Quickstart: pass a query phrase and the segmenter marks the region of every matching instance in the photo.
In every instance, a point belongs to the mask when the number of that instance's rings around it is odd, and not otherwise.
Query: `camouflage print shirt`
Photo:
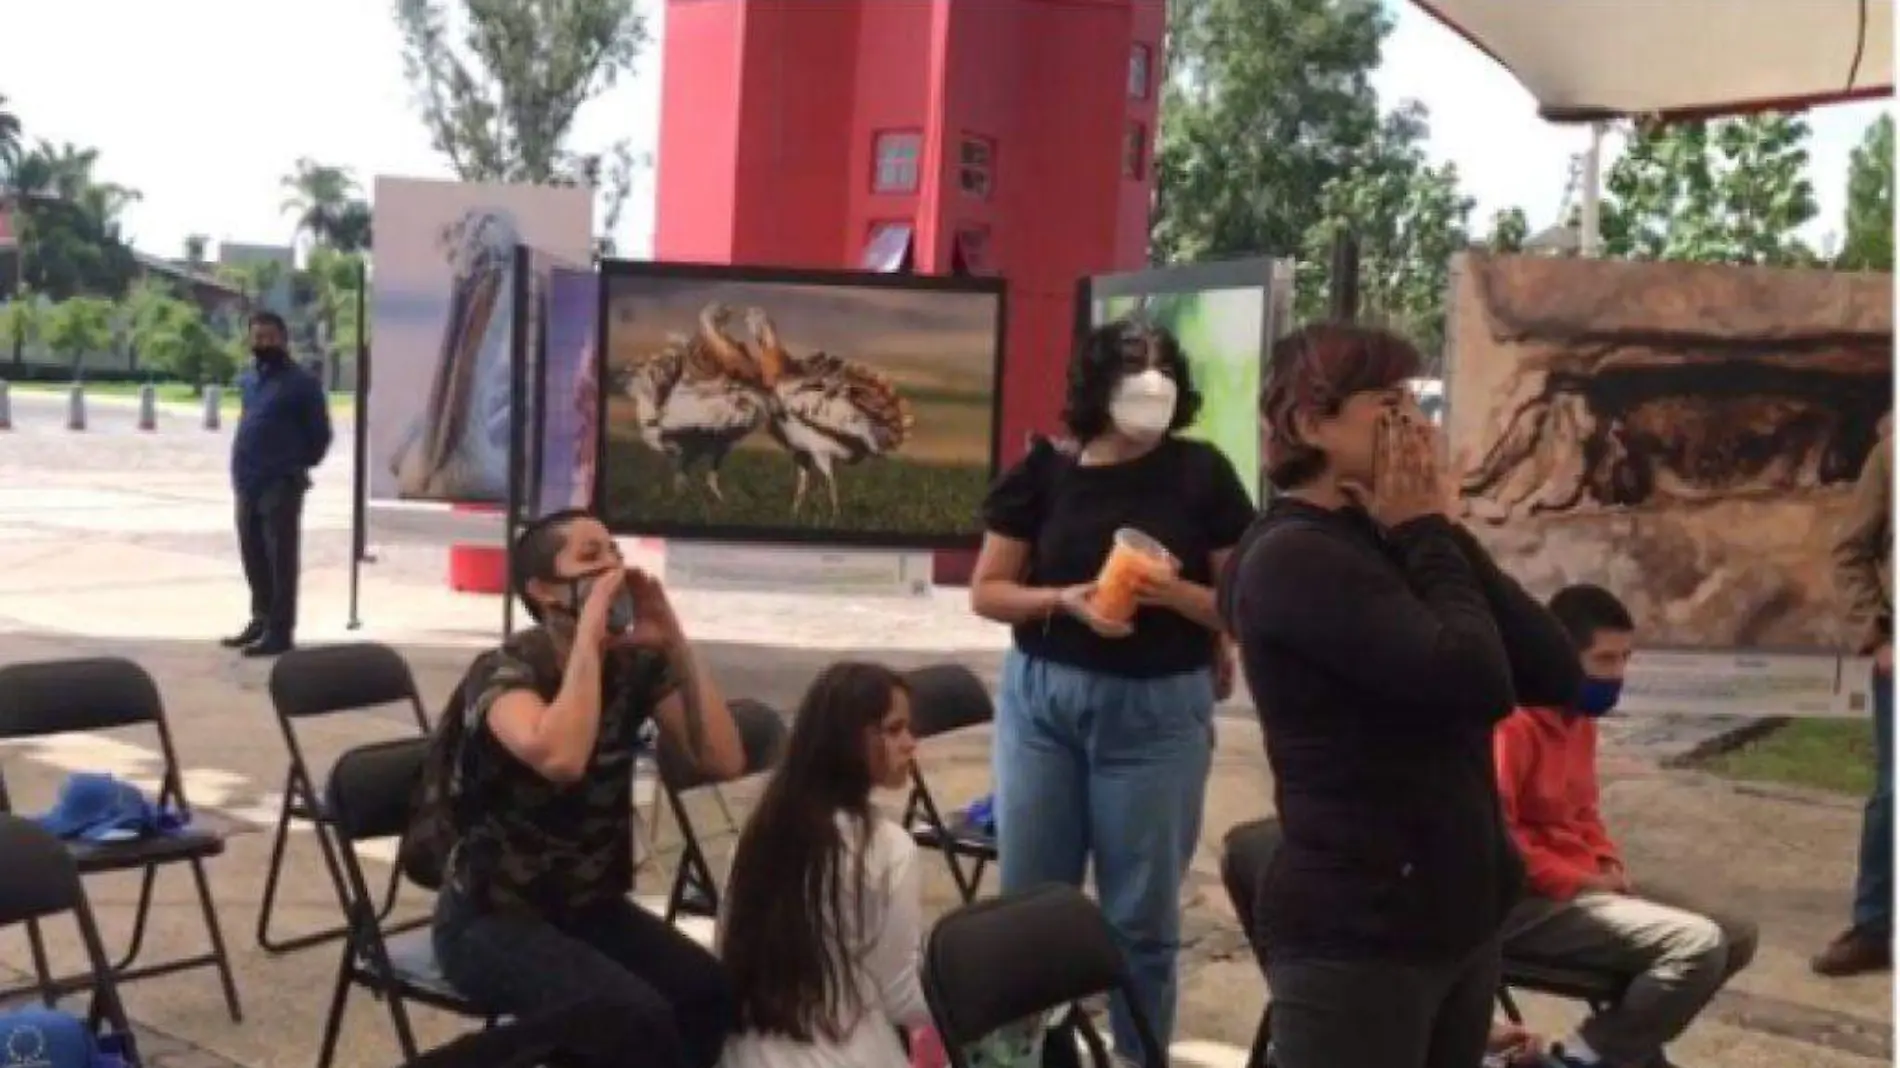
[[[518,634],[478,660],[466,679],[467,726],[454,802],[460,834],[450,865],[450,888],[478,910],[526,908],[542,914],[560,913],[626,895],[633,887],[633,813],[631,792],[639,730],[676,684],[665,658],[656,652],[632,649],[613,650],[603,658],[601,723],[595,749],[583,778],[569,785],[550,781],[509,752],[483,720],[498,698],[515,690],[529,690],[552,702],[561,687],[563,663],[548,633],[538,627]]]

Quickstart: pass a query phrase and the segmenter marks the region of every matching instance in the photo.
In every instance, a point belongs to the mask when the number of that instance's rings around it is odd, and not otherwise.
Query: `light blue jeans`
[[[1012,650],[1004,665],[993,757],[1002,890],[1008,893],[1051,881],[1080,886],[1091,859],[1099,900],[1127,958],[1136,993],[1165,1055],[1174,1029],[1182,886],[1199,837],[1213,747],[1213,682],[1210,670],[1154,679],[1125,679],[1048,662]],[[1116,1052],[1134,1061],[1141,1048],[1126,1006],[1118,996],[1110,1005]]]

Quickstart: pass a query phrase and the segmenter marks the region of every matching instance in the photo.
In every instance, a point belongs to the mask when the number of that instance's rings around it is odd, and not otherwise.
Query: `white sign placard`
[[[1870,714],[1870,661],[1829,656],[1658,651],[1640,653],[1632,662],[1622,704],[1623,709],[1639,712],[1757,716],[1856,716]]]
[[[840,550],[673,541],[666,543],[664,573],[667,584],[676,588],[725,591],[805,593],[861,597],[928,597],[932,589],[933,557],[928,551]]]

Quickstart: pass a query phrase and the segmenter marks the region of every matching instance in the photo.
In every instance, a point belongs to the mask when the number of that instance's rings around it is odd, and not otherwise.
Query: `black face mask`
[[[279,361],[287,357],[287,353],[285,349],[279,346],[269,345],[260,345],[251,347],[254,357],[260,360],[272,362]]]
[[[616,594],[609,606],[606,624],[608,632],[615,635],[622,634],[633,626],[635,619],[635,610],[631,591],[623,586]],[[601,571],[580,576],[565,581],[568,588],[568,603],[560,608],[570,620],[577,620],[596,583],[606,571]]]

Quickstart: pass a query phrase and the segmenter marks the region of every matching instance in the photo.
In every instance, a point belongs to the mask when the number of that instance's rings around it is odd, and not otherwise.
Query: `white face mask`
[[[1116,429],[1122,434],[1137,441],[1151,441],[1167,431],[1175,413],[1178,388],[1172,379],[1158,369],[1150,369],[1123,378],[1115,387],[1110,399],[1110,417]]]

